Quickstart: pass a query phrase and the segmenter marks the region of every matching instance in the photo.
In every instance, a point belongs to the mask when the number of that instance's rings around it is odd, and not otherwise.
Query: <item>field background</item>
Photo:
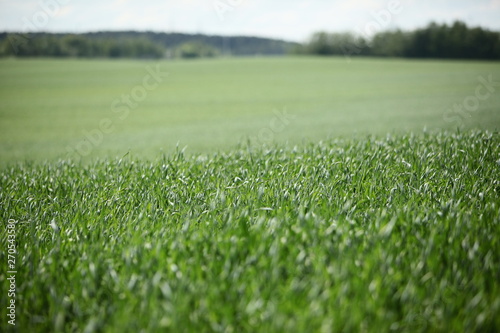
[[[279,142],[299,143],[304,140],[315,141],[342,136],[347,137],[371,134],[379,135],[394,132],[464,128],[498,129],[500,122],[500,95],[497,90],[488,100],[482,101],[477,112],[459,122],[446,122],[442,115],[456,103],[462,103],[467,96],[473,96],[480,76],[491,76],[496,83],[500,78],[500,64],[496,62],[473,62],[417,60],[323,58],[293,57],[289,58],[245,58],[187,61],[161,61],[160,69],[170,75],[122,120],[111,109],[112,102],[142,83],[147,66],[155,67],[157,63],[146,61],[71,60],[0,60],[0,160],[2,164],[23,160],[40,160],[80,156],[68,153],[67,147],[74,147],[85,138],[83,131],[97,129],[102,118],[111,118],[115,130],[104,136],[101,144],[94,146],[88,158],[100,156],[122,156],[129,151],[132,156],[153,158],[163,152],[170,152],[178,145],[196,153],[227,149],[248,140],[258,145]],[[282,130],[270,136],[258,136],[276,117],[272,110],[285,110],[295,118]]]

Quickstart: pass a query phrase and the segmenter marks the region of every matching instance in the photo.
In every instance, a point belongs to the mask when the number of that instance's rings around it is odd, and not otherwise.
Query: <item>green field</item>
[[[326,138],[362,136],[368,133],[383,135],[390,131],[403,132],[409,130],[470,128],[497,129],[500,121],[500,63],[494,62],[422,61],[384,59],[353,59],[350,63],[343,58],[248,58],[193,61],[167,61],[159,62],[88,60],[0,60],[0,162],[77,157],[76,146],[87,156],[122,156],[128,152],[135,156],[154,158],[164,152],[171,152],[176,146],[187,147],[187,153],[207,152],[234,147],[237,143],[249,141],[257,145],[285,142],[319,141]],[[158,64],[162,72],[169,72],[155,89],[147,90],[147,96],[133,108],[124,104],[111,105],[135,90],[139,98],[144,77],[148,74],[146,67],[154,68]],[[481,101],[473,112],[445,114],[455,104],[462,104],[467,97],[475,95],[479,75],[496,83],[489,97]],[[107,119],[110,130],[86,145],[84,131],[95,133],[102,119]],[[276,120],[275,112],[284,110],[294,117],[285,123]]]
[[[2,221],[0,263],[1,332],[494,332],[500,331],[500,84],[500,63],[491,62],[414,61],[387,59],[298,58],[289,57],[160,62],[159,69],[168,73],[157,86],[147,75],[158,63],[142,61],[38,60],[0,60],[0,213]],[[15,326],[10,325],[7,306],[15,300]],[[120,103],[121,96],[133,93],[137,98]],[[462,111],[453,112],[454,105],[462,105]]]

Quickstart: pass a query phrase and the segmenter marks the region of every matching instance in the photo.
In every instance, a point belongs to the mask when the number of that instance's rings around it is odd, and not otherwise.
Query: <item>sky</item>
[[[472,26],[481,26],[488,29],[500,31],[500,0],[353,0],[349,1],[329,0],[152,0],[0,0],[0,31],[19,32],[47,31],[52,32],[88,32],[106,30],[129,30],[167,32],[200,33],[215,35],[238,35],[267,37],[295,41],[305,41],[313,32],[320,31],[341,32],[350,31],[367,36],[380,31],[396,28],[409,30],[424,26],[433,21],[440,23],[451,23],[456,20],[461,20]]]

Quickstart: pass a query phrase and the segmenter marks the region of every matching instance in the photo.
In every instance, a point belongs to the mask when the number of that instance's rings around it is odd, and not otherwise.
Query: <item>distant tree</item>
[[[445,24],[441,25],[432,22],[427,27],[410,32],[404,32],[399,30],[380,32],[374,35],[370,40],[366,40],[349,33],[336,33],[318,32],[312,35],[309,41],[301,47],[295,49],[297,53],[301,53],[321,55],[336,55],[343,54],[348,56],[365,55],[400,57],[433,58],[487,59],[500,59],[500,33],[477,28],[468,28],[465,23],[458,21],[449,26]]]
[[[171,55],[185,58],[212,57],[222,54],[227,55],[282,55],[291,51],[295,54],[338,55],[353,56],[364,55],[401,57],[473,59],[500,59],[500,33],[479,28],[468,28],[465,23],[458,21],[451,25],[432,23],[423,28],[408,32],[398,30],[379,32],[371,38],[366,39],[351,33],[339,33],[317,32],[304,44],[262,38],[238,36],[229,37],[185,34],[126,31],[116,32],[102,32],[79,34],[60,34],[44,33],[16,34],[0,33],[0,56],[35,57],[97,57],[158,58],[165,57],[167,53]]]
[[[371,41],[370,46],[370,54],[377,56],[402,57],[406,56],[407,49],[410,39],[410,35],[399,30],[394,31],[380,32],[375,35]]]
[[[443,25],[439,25],[432,23],[425,28],[416,30],[411,36],[411,40],[407,48],[407,55],[411,57],[436,58],[478,59],[500,59],[500,52],[497,51],[500,47],[500,34],[480,28],[469,28],[462,22],[457,21],[451,26]]]
[[[332,47],[329,42],[329,38],[328,33],[324,32],[318,32],[314,34],[313,34],[306,48],[309,52],[314,54],[321,55],[330,55],[334,54]]]
[[[22,57],[27,56],[66,57],[111,57],[116,58],[120,57],[137,58],[158,58],[163,57],[165,51],[164,47],[144,38],[125,38],[121,39],[99,38],[89,38],[82,35],[76,35],[72,34],[64,35],[39,34],[32,37],[24,43],[17,45],[15,51],[10,44],[9,38],[4,38],[0,43],[0,55],[13,55]]]
[[[80,35],[65,35],[60,41],[62,45],[62,54],[72,57],[88,57],[93,55],[91,45],[90,47],[91,42],[86,38]],[[55,54],[50,54],[53,55]]]
[[[216,48],[201,42],[190,42],[180,45],[177,49],[177,56],[184,58],[194,58],[213,57],[218,56],[219,52]]]
[[[336,33],[318,32],[313,34],[309,41],[304,46],[300,51],[311,54],[324,55],[343,55],[347,56],[354,55],[366,55],[368,50],[367,43],[362,37],[358,37],[351,33]],[[297,47],[296,50],[299,50]]]
[[[30,33],[29,39],[22,34],[14,34],[0,33],[0,56],[19,56],[96,57],[128,57],[149,58],[164,57],[167,53],[171,56],[178,54],[177,50],[185,43],[201,43],[212,48],[205,56],[222,54],[229,55],[284,55],[293,47],[299,44],[278,40],[254,37],[236,36],[215,36],[174,33],[141,32],[131,31],[105,32],[98,32],[79,34]]]

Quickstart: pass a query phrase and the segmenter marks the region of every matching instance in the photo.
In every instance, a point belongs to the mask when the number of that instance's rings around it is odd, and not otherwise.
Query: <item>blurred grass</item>
[[[478,77],[491,75],[496,82],[500,81],[500,64],[496,62],[475,62],[354,58],[349,64],[344,58],[246,58],[161,62],[161,69],[170,75],[122,120],[111,109],[112,102],[141,83],[148,65],[154,67],[156,63],[143,61],[75,60],[0,60],[0,161],[6,164],[10,161],[52,159],[59,157],[76,157],[68,153],[66,147],[74,147],[86,138],[82,132],[98,128],[100,119],[111,118],[114,128],[113,133],[105,134],[101,143],[93,147],[90,156],[122,156],[129,151],[135,156],[153,157],[164,151],[172,151],[177,144],[189,147],[187,152],[198,152],[229,148],[249,138],[257,144],[288,141],[296,143],[306,139],[315,141],[331,137],[400,132],[408,130],[466,128],[496,129],[500,123],[500,88],[496,90],[488,100],[482,101],[478,111],[458,122],[446,123],[442,117],[446,110],[475,92]],[[284,110],[296,117],[282,130],[260,138],[259,134],[275,117],[272,110]]]

